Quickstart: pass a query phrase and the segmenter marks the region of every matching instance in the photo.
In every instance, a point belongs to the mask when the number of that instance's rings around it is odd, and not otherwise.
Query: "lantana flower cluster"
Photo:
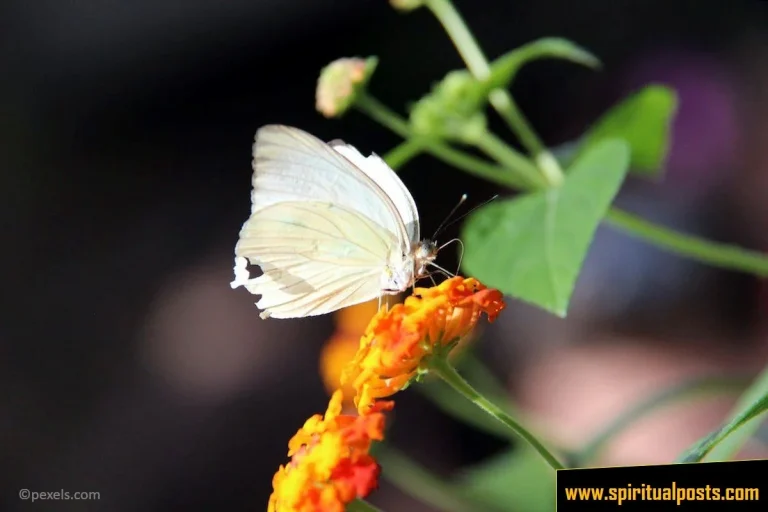
[[[401,390],[428,368],[429,358],[447,356],[447,351],[469,335],[484,313],[492,322],[505,306],[500,291],[487,288],[475,279],[457,276],[430,288],[416,288],[404,302],[390,307],[386,304],[373,316],[360,337],[356,352],[342,372],[338,388],[333,392],[326,414],[312,416],[289,442],[289,464],[280,467],[273,479],[273,488],[268,512],[342,512],[350,501],[365,497],[377,487],[380,467],[370,453],[372,442],[384,440],[385,412],[394,408],[394,402],[381,400]],[[345,400],[344,387],[354,393],[355,412],[342,413]],[[369,305],[355,307],[363,311],[371,311]],[[329,361],[338,369],[338,362],[329,357]],[[331,372],[326,370],[326,382]],[[354,319],[345,323],[354,325]]]

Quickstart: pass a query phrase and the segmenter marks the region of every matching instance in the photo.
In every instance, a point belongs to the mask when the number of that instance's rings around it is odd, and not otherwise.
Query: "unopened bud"
[[[358,58],[343,58],[335,60],[322,69],[318,80],[316,94],[316,109],[328,118],[341,116],[353,104],[358,93],[363,90],[374,71],[378,61],[377,57],[370,57],[366,59]]]

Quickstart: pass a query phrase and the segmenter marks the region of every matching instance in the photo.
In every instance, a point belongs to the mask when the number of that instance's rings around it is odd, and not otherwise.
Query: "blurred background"
[[[365,153],[383,154],[400,140],[358,113],[327,121],[313,107],[319,69],[337,57],[378,55],[381,61],[370,87],[372,94],[400,112],[461,61],[436,20],[425,10],[400,15],[386,1],[158,0],[82,2],[4,0],[0,36],[0,185],[4,248],[0,253],[4,301],[0,326],[0,503],[2,509],[144,511],[265,510],[273,473],[285,459],[287,441],[308,416],[325,410],[328,396],[319,373],[319,356],[334,328],[333,317],[262,321],[247,291],[229,289],[237,233],[250,212],[251,146],[256,128],[267,123],[293,124],[326,140],[343,138]],[[628,179],[617,204],[667,226],[759,250],[768,250],[768,19],[764,2],[616,1],[607,0],[463,1],[456,2],[490,59],[536,38],[553,35],[572,39],[601,58],[605,69],[596,72],[552,60],[526,66],[512,87],[515,97],[548,145],[570,141],[615,101],[649,81],[675,86],[681,99],[665,178],[659,182]],[[768,290],[763,282],[744,274],[721,271],[679,258],[603,226],[589,254],[566,321],[512,300],[498,321],[485,330],[475,349],[516,402],[538,420],[548,437],[576,447],[623,410],[652,393],[698,375],[754,375],[768,360]],[[447,476],[506,449],[507,443],[454,421],[416,391],[400,393],[391,442],[434,472]],[[607,449],[600,464],[665,463],[718,424],[733,404],[733,395],[660,411],[622,434]],[[418,202],[425,231],[433,230],[464,192],[476,204],[502,191],[423,155],[406,166],[401,175]],[[18,489],[100,491],[101,501],[28,503],[17,498]],[[371,501],[392,511],[431,510],[385,482]],[[447,250],[440,264],[456,268],[456,254]],[[759,443],[745,455],[765,456]],[[513,140],[491,114],[499,134]]]

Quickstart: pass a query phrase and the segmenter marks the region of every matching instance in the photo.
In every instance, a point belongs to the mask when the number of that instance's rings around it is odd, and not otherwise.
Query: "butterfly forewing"
[[[419,236],[418,214],[412,197],[396,174],[377,155],[365,158],[354,148],[341,142],[327,143],[301,130],[281,125],[266,125],[257,132],[253,148],[252,213],[243,226],[237,243],[234,287],[243,285],[251,293],[262,296],[256,305],[263,310],[262,317],[291,318],[319,315],[390,293],[394,283],[397,288],[407,286],[411,248]],[[250,279],[247,263],[259,265],[263,275]]]
[[[257,132],[253,153],[253,178],[252,211],[273,204],[285,201],[320,201],[346,207],[359,213],[396,235],[401,250],[409,250],[410,242],[405,223],[389,195],[367,174],[323,141],[301,130],[281,125],[267,125]]]
[[[355,148],[341,140],[335,140],[328,144],[339,152],[380,186],[389,199],[393,202],[406,228],[409,240],[413,244],[418,243],[420,239],[418,213],[415,202],[410,192],[402,181],[383,159],[376,154],[372,154],[366,158]]]

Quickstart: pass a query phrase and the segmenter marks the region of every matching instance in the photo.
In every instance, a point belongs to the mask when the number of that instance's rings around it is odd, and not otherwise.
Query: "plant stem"
[[[459,13],[449,0],[426,0],[425,4],[433,13],[443,26],[473,76],[481,80],[486,80],[490,74],[490,69],[488,61],[477,42]]]
[[[431,372],[440,377],[456,391],[517,434],[532,446],[554,470],[564,469],[563,464],[555,457],[549,451],[541,442],[499,407],[488,400],[463,379],[444,356],[434,356],[431,361],[429,368]]]
[[[472,175],[489,181],[498,183],[502,176],[505,184],[516,189],[526,189],[530,188],[525,179],[517,173],[509,172],[505,169],[493,164],[482,160],[455,149],[446,144],[433,139],[421,137],[412,137],[407,123],[404,119],[373,97],[361,92],[356,99],[355,107],[359,110],[384,126],[407,140],[411,140],[424,151],[449,164]],[[402,154],[393,165],[386,159],[389,165],[394,169],[408,161]],[[407,155],[410,159],[415,156],[415,152]]]
[[[519,416],[521,413],[511,401],[503,384],[496,378],[488,367],[476,356],[470,352],[463,355],[462,360],[456,364],[479,391],[497,403],[501,402],[504,410],[510,415]]]
[[[768,259],[764,254],[735,246],[711,241],[701,238],[677,232],[665,227],[652,223],[633,214],[612,207],[604,219],[607,223],[637,237],[670,251],[713,266],[733,270],[741,270],[762,277],[768,276]]]
[[[405,139],[411,138],[408,122],[377,99],[364,91],[360,91],[356,97],[354,106],[370,117],[395,133]]]
[[[687,397],[717,393],[733,393],[744,389],[749,381],[743,378],[705,377],[691,380],[655,394],[630,407],[613,420],[589,441],[583,448],[573,455],[574,462],[581,466],[589,465],[599,454],[602,449],[621,432],[633,425],[640,419],[654,412],[671,403],[679,401]]]
[[[489,95],[490,103],[518,137],[531,155],[546,181],[551,186],[557,186],[562,183],[564,176],[557,161],[538,137],[508,91],[501,89],[494,89]],[[489,78],[491,66],[461,16],[449,0],[425,0],[426,4],[443,26],[474,77],[483,81]]]
[[[475,143],[476,147],[506,167],[512,169],[516,169],[520,175],[524,178],[531,188],[537,189],[546,187],[548,183],[543,178],[536,167],[525,157],[516,151],[503,141],[490,132],[486,132],[483,136],[479,137]]]
[[[738,454],[748,440],[753,437],[762,422],[754,421],[749,424],[743,425],[736,430],[732,432],[718,444],[714,446],[702,460],[706,462],[725,461],[729,460]],[[768,366],[766,366],[760,374],[756,377],[747,390],[743,393],[731,414],[732,417],[736,417],[742,412],[750,408],[752,405],[768,396]]]
[[[516,441],[518,435],[485,414],[477,415],[477,409],[469,402],[455,399],[455,395],[450,387],[441,380],[433,382],[425,382],[416,387],[417,391],[426,397],[437,407],[442,411],[461,421],[465,424],[472,426],[488,434],[496,436],[502,439]]]
[[[612,207],[603,221],[633,236],[687,258],[706,263],[716,267],[744,272],[763,277],[768,276],[768,256],[762,253],[678,232],[651,222],[625,211]],[[530,191],[530,186],[516,174],[508,172],[506,168],[490,163],[444,144],[430,139],[417,139],[417,143],[421,144],[425,151],[444,162],[468,173],[497,184],[517,190]],[[361,95],[356,105],[360,110],[403,138],[409,139],[409,132],[407,124],[401,117],[373,98],[367,95]]]
[[[367,502],[361,499],[357,499],[349,503],[346,508],[344,512],[381,512],[381,510]]]
[[[395,169],[403,166],[409,161],[419,155],[422,151],[422,145],[413,139],[407,139],[388,152],[383,158],[391,168]]]

